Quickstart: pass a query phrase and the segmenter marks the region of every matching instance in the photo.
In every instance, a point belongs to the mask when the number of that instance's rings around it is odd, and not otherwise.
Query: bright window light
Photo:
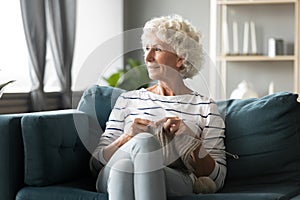
[[[27,46],[23,26],[20,4],[20,0],[11,0],[9,1],[0,1],[0,28],[1,26],[0,36],[0,84],[10,80],[17,80],[12,84],[8,85],[4,92],[11,93],[18,93],[29,92],[31,88],[31,83],[29,69],[29,58]],[[44,81],[45,85],[44,88],[45,92],[59,91],[60,89],[58,80],[54,66],[50,47],[48,44],[46,59],[45,79]]]
[[[21,15],[20,4],[19,0],[12,0],[10,1],[0,1],[0,28],[1,26],[0,37],[0,83],[2,83],[11,80],[15,80],[17,81],[10,85],[5,89],[5,92],[28,92],[30,89],[30,78],[28,66],[28,56],[27,49],[23,27]]]

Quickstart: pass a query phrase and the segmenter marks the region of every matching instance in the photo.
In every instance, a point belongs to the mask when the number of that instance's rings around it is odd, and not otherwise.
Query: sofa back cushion
[[[229,100],[217,102],[221,114],[225,117],[226,131],[226,138],[225,142],[227,151],[238,154],[240,158],[237,161],[229,157],[227,162],[228,168],[227,182],[236,182],[236,184],[277,183],[286,182],[300,182],[300,132],[299,128],[300,120],[300,106],[297,100],[298,95],[289,93],[277,93],[257,99],[237,100]]]
[[[25,163],[25,183],[29,185],[38,186],[43,186],[61,182],[70,181],[81,177],[89,172],[89,168],[88,163],[90,155],[81,141],[85,140],[82,132],[88,133],[88,119],[86,114],[73,110],[61,110],[63,111],[41,112],[25,115],[22,119],[22,130],[24,145]],[[79,131],[81,135],[78,134]]]
[[[92,121],[93,120],[94,120],[98,123],[92,125],[95,129],[99,129],[96,131],[100,132],[100,129],[105,130],[106,124],[107,121],[111,111],[114,106],[116,101],[120,94],[121,94],[126,91],[124,90],[108,86],[105,86],[93,85],[84,92],[78,105],[77,109],[88,114]]]

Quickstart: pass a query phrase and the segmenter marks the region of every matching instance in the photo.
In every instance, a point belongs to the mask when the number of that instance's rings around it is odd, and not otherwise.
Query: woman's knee
[[[129,159],[121,159],[113,164],[112,168],[111,168],[108,180],[107,186],[107,190],[109,194],[109,198],[116,199],[122,199],[122,196],[125,195],[129,198],[133,199],[134,184],[133,179],[133,171],[134,169],[132,161]]]
[[[132,176],[134,169],[132,161],[129,159],[120,159],[110,165],[106,165],[100,172],[98,176],[96,184],[96,188],[98,192],[107,192],[108,185],[114,183],[118,183],[117,184],[123,181],[128,182],[132,179]]]
[[[134,147],[138,148],[141,153],[151,152],[156,151],[162,148],[159,142],[155,136],[149,133],[145,133],[147,132],[143,133],[140,133],[136,135],[136,136],[132,138],[132,142]]]
[[[111,174],[113,170],[113,174],[115,172],[119,172],[123,173],[124,172],[128,173],[132,173],[134,172],[134,168],[133,163],[130,159],[123,159],[116,161],[111,167],[111,172],[110,172]]]

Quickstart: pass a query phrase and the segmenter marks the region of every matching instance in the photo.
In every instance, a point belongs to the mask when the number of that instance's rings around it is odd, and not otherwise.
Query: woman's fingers
[[[160,124],[163,123],[163,127],[166,132],[169,133],[174,134],[179,130],[182,123],[182,120],[178,117],[165,117],[160,120],[155,122],[145,119],[139,118],[135,118],[133,123],[132,126],[132,131],[135,135],[136,134],[143,132],[148,132],[150,126],[151,127],[155,127]]]
[[[181,120],[177,117],[171,117],[169,118],[168,118],[164,124],[164,129],[171,133],[172,134],[173,134],[178,130],[181,123]]]
[[[179,126],[180,123],[176,122],[177,123],[171,123],[170,130],[169,128],[170,132],[170,133],[174,134],[177,130],[178,132]]]
[[[139,118],[135,118],[134,120],[134,124],[135,123],[143,125],[147,125],[146,126],[154,122],[151,121],[146,119]]]
[[[163,118],[155,122],[156,127],[157,126],[161,124],[166,122],[168,119],[166,116],[165,118]]]
[[[142,132],[147,132],[149,131],[149,127],[151,127],[155,126],[154,122],[146,119],[136,118],[135,118],[133,123],[131,127],[131,130],[134,135],[135,135]]]
[[[144,132],[146,131],[147,127],[148,126],[137,124],[138,123],[133,123],[131,127],[131,135],[133,135],[133,136],[139,133]]]

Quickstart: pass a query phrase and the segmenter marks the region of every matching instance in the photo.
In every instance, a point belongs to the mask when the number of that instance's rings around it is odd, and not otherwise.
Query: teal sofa
[[[0,200],[108,200],[107,195],[95,192],[95,176],[89,171],[89,161],[90,155],[98,140],[101,133],[105,128],[105,123],[118,96],[125,91],[118,89],[95,85],[86,90],[83,95],[77,109],[18,114],[12,114],[0,115]],[[297,94],[282,92],[256,99],[238,100],[226,100],[216,102],[226,124],[226,137],[225,142],[228,152],[239,155],[239,159],[235,159],[230,156],[227,157],[227,165],[228,171],[224,189],[214,194],[201,194],[178,197],[170,197],[169,200],[267,200],[284,199],[300,200],[300,105],[297,101]]]

